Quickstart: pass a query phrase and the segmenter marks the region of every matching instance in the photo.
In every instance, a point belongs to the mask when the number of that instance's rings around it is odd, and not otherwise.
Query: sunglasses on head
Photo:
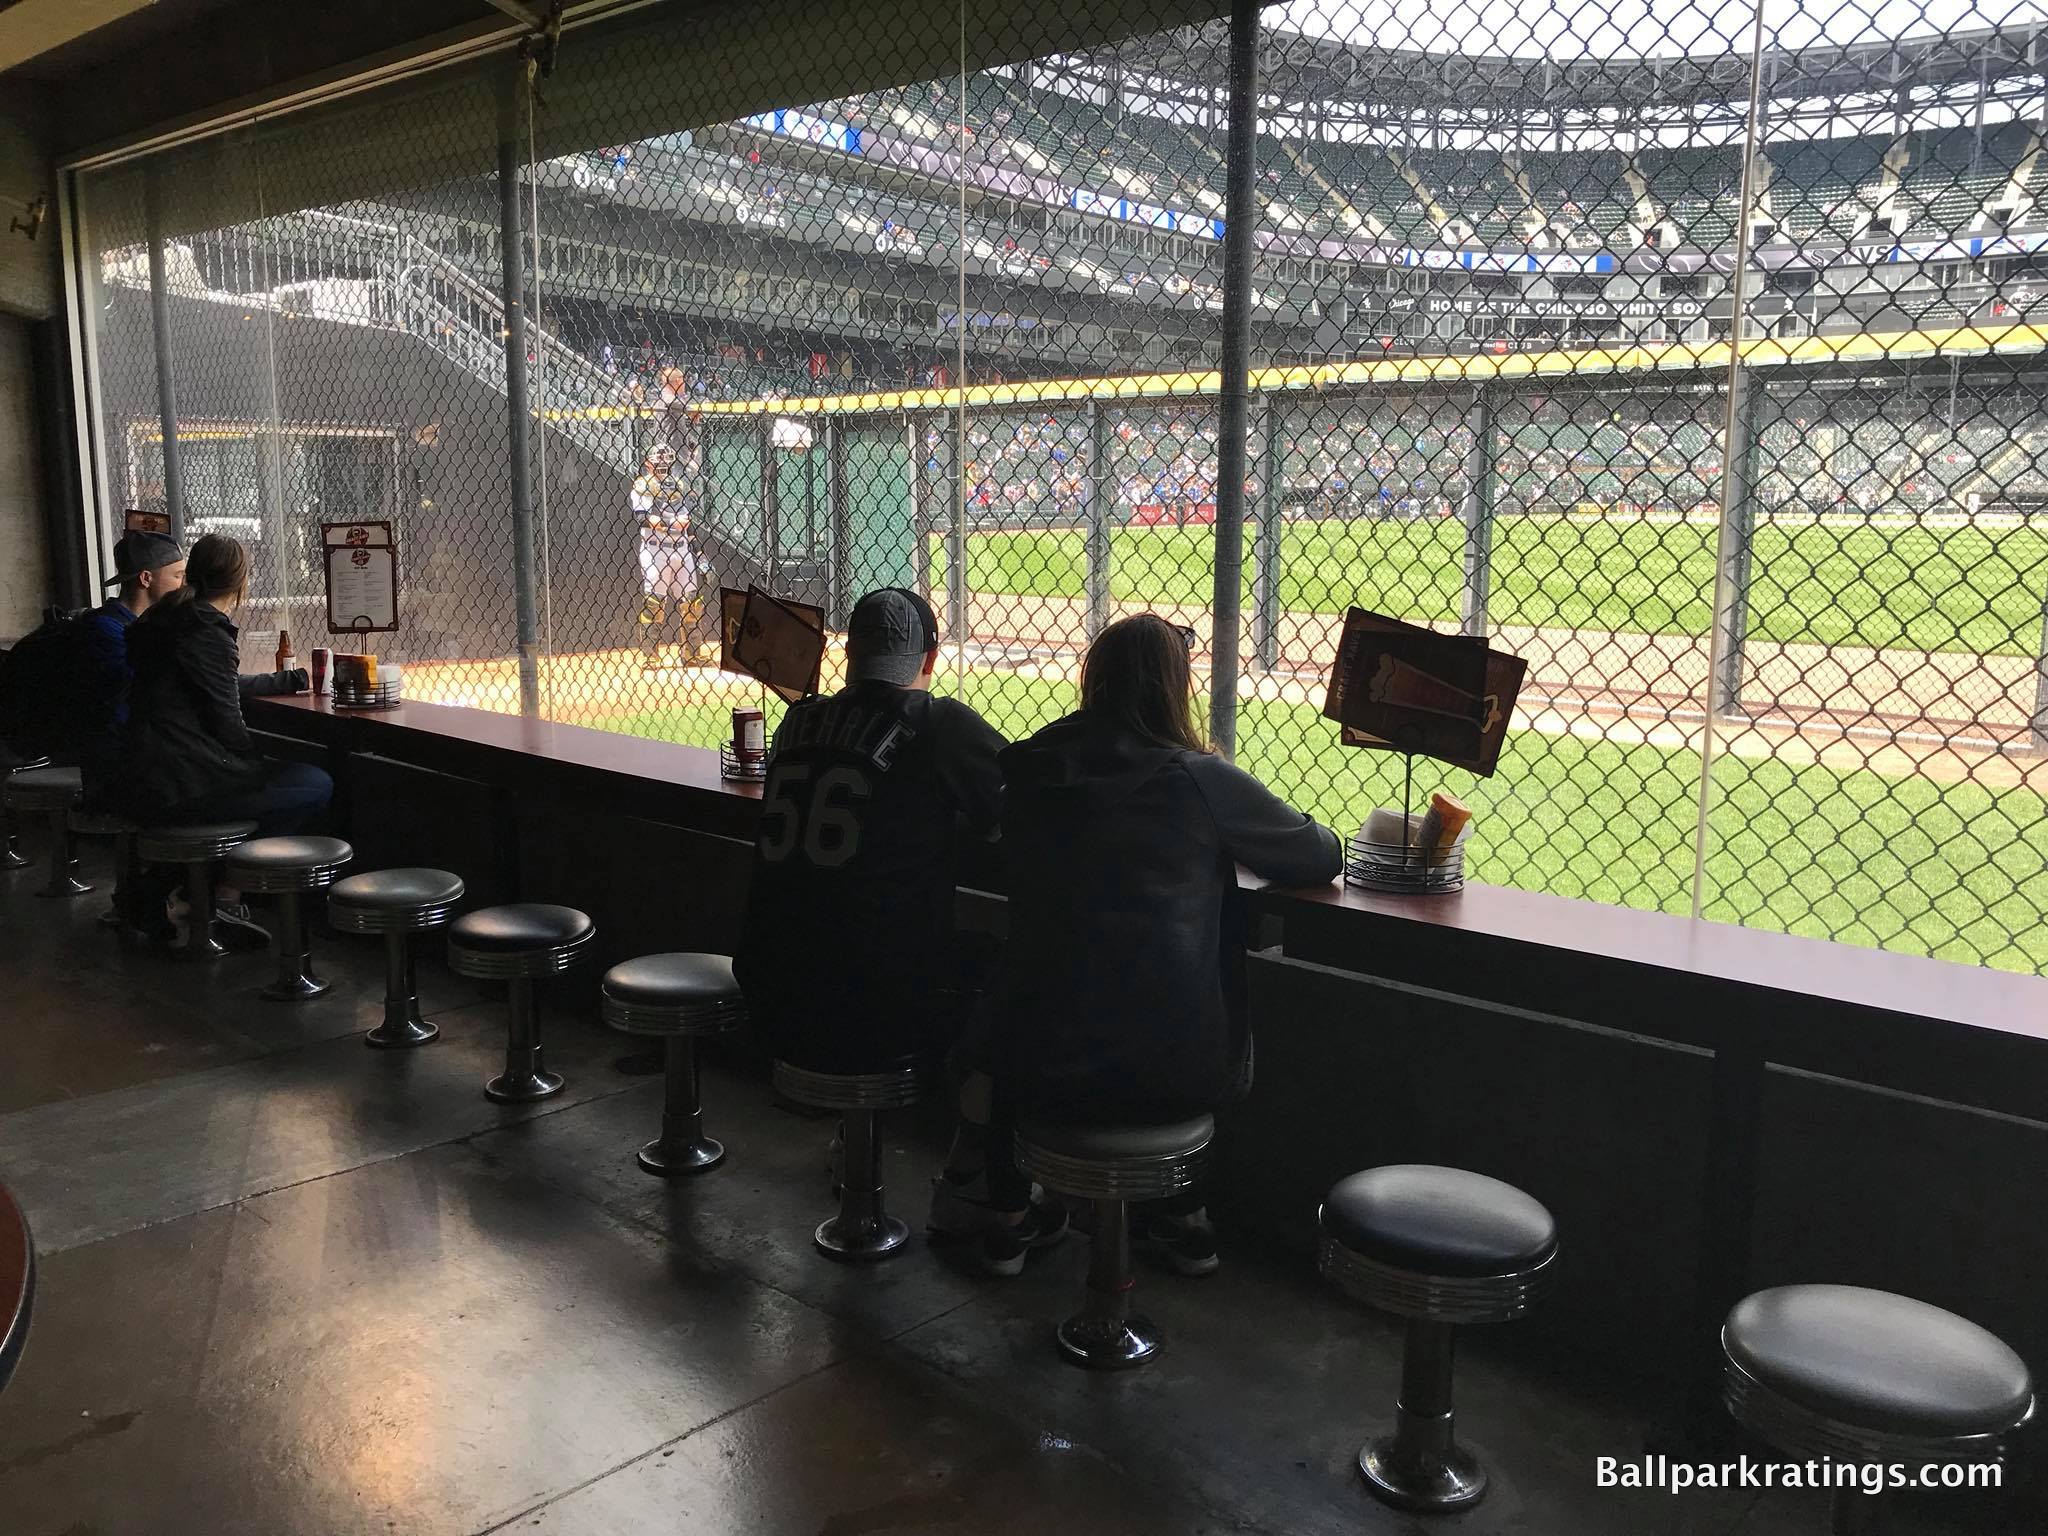
[[[1181,637],[1186,648],[1192,653],[1196,647],[1197,639],[1197,632],[1194,627],[1182,624],[1177,624],[1172,626],[1176,633]]]

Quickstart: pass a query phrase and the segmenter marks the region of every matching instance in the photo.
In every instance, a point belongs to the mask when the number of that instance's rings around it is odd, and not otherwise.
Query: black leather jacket
[[[127,648],[132,677],[124,751],[114,777],[113,798],[128,814],[142,820],[159,819],[207,796],[248,786],[263,778],[263,760],[243,721],[240,700],[244,694],[285,693],[303,685],[301,672],[240,675],[238,629],[226,615],[198,600],[156,605],[128,628]]]
[[[1082,711],[1005,750],[1002,835],[1011,874],[1009,947],[991,1022],[998,1074],[1023,1106],[1082,1116],[1161,1108],[1183,1113],[1222,1101],[1243,1068],[1248,1045],[1243,1002],[1243,914],[1236,899],[1236,864],[1278,884],[1326,884],[1342,871],[1342,844],[1335,833],[1291,808],[1247,773],[1214,756],[1158,744]]]

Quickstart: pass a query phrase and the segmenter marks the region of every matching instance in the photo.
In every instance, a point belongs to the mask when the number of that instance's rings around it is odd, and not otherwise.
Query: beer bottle
[[[297,667],[297,660],[294,654],[288,629],[280,628],[275,659],[275,671],[282,672],[291,670]]]

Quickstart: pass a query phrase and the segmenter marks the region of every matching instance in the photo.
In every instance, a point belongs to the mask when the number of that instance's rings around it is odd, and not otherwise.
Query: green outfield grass
[[[2040,794],[1723,757],[1714,764],[1707,915],[1718,920],[2025,971],[2048,971],[2048,803]],[[1498,775],[1489,781],[1427,763],[1417,764],[1417,795],[1447,787],[1476,810],[1469,868],[1478,880],[1634,907],[1689,912],[1699,760],[1692,752],[1518,731],[1509,736]],[[1399,802],[1399,759],[1336,746],[1333,727],[1312,707],[1247,700],[1240,721],[1240,762],[1299,806],[1349,834],[1373,805]],[[1070,685],[991,671],[947,679],[941,691],[963,696],[1009,735],[1022,735],[1073,706]],[[601,728],[710,747],[730,732],[729,704],[719,703],[590,721]]]
[[[1757,640],[2032,656],[2041,642],[2043,593],[2048,593],[2048,534],[2031,529],[1764,526],[1754,536],[1750,632]],[[1717,536],[1713,526],[1626,517],[1502,517],[1495,526],[1491,619],[1498,624],[1703,636],[1709,631]],[[1288,611],[1333,613],[1355,603],[1423,622],[1456,622],[1463,579],[1463,534],[1456,520],[1296,521],[1283,528],[1280,604]],[[1214,588],[1211,528],[1117,528],[1111,542],[1111,591],[1118,601],[1207,606]],[[1077,531],[1010,531],[970,535],[967,574],[973,591],[1079,599],[1085,597],[1085,536]],[[935,590],[944,590],[942,545],[933,567]]]

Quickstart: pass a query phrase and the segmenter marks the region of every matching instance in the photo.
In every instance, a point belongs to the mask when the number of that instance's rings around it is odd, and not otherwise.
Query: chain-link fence
[[[715,589],[757,582],[843,617],[862,590],[897,583],[929,591],[946,640],[939,683],[1018,737],[1070,710],[1087,638],[1119,614],[1153,608],[1195,626],[1201,667],[1236,671],[1216,695],[1242,763],[1341,829],[1399,797],[1399,761],[1343,748],[1318,710],[1347,605],[1487,637],[1531,664],[1498,776],[1426,772],[1476,807],[1470,866],[1484,880],[2030,970],[2048,965],[2047,410],[2037,314],[2048,269],[2048,98],[2038,6],[1949,0],[1552,6],[1532,16],[1499,0],[1300,0],[1263,7],[1234,74],[1227,0],[1141,0],[1091,7],[899,0],[874,7],[658,7],[515,61],[505,55],[80,175],[78,198],[102,506],[182,500],[188,530],[231,530],[258,547],[248,645],[323,640],[316,524],[343,517],[393,521],[401,541],[403,655],[410,693],[710,746],[757,687],[716,670]],[[1242,495],[1230,470],[1225,310],[1238,297],[1249,313]],[[1217,553],[1242,546],[1238,641],[1214,633]],[[1251,208],[1242,271],[1226,269],[1231,191]],[[1233,101],[1253,113],[1241,163],[1228,154]]]

